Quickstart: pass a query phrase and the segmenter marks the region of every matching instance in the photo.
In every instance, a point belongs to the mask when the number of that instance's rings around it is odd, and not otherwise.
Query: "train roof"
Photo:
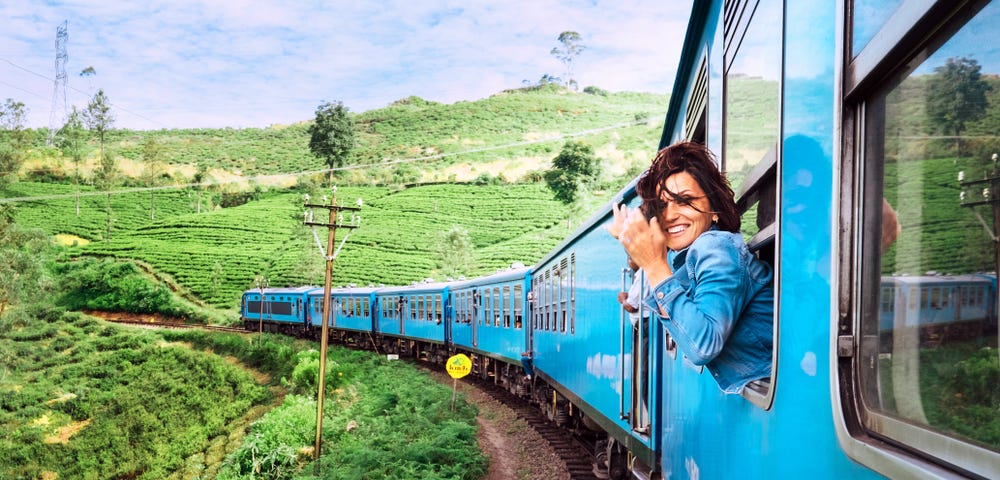
[[[531,273],[534,267],[523,266],[505,269],[488,275],[466,280],[451,283],[451,289],[454,290],[477,287],[477,286],[523,279]]]
[[[443,291],[455,282],[430,282],[426,283],[419,283],[403,286],[390,286],[378,288],[375,293],[378,295],[393,295],[417,293],[435,293]]]
[[[379,290],[382,288],[370,286],[366,286],[364,287],[339,287],[331,289],[331,295],[369,295],[374,292]],[[319,289],[310,293],[309,295],[322,296],[324,288],[319,288]]]
[[[268,295],[290,294],[290,295],[306,293],[316,289],[322,289],[322,287],[312,286],[301,286],[297,287],[272,287],[264,288],[263,292]],[[243,295],[256,293],[259,294],[262,289],[256,288],[245,290]]]

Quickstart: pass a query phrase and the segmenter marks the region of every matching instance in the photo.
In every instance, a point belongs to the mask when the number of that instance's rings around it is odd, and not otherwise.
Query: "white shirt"
[[[640,316],[648,318],[650,313],[648,307],[642,304],[643,292],[650,290],[642,269],[639,269],[634,272],[633,282],[629,290],[625,303],[636,309],[636,312],[629,312],[630,321],[634,327],[637,324]]]

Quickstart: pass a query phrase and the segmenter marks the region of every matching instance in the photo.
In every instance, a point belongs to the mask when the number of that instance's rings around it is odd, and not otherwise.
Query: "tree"
[[[960,57],[947,59],[945,65],[935,68],[935,72],[929,79],[927,89],[927,114],[930,120],[929,128],[937,128],[956,137],[956,145],[967,123],[980,119],[985,115],[987,104],[986,93],[992,88],[981,76],[980,71],[981,67],[975,59]]]
[[[197,196],[197,206],[196,213],[201,213],[201,208],[202,204],[201,200],[204,187],[203,183],[208,182],[211,180],[209,171],[205,165],[198,165],[198,168],[192,177],[193,188],[195,189]]]
[[[80,113],[74,105],[66,123],[56,134],[55,143],[57,147],[61,150],[63,154],[71,158],[75,166],[74,184],[76,197],[76,216],[79,217],[80,213],[80,208],[79,185],[81,176],[80,173],[80,163],[86,154],[88,149],[86,139],[87,132],[83,124],[81,111]]]
[[[309,128],[310,137],[309,148],[316,157],[323,159],[330,169],[328,182],[333,183],[333,169],[338,167],[343,166],[354,144],[354,124],[348,114],[348,109],[339,101],[335,103],[325,102],[317,108],[315,121]]]
[[[111,108],[110,102],[101,88],[96,94],[83,112],[83,120],[90,130],[96,133],[98,137],[100,150],[100,164],[95,176],[95,180],[99,188],[107,192],[106,199],[106,241],[110,241],[112,221],[111,192],[115,178],[116,168],[114,156],[105,150],[105,139],[107,131],[113,126],[114,118],[110,110]]]
[[[28,133],[24,128],[24,122],[27,114],[27,110],[24,104],[9,98],[0,106],[0,189],[4,188],[14,181],[24,159],[24,151],[28,142]]]
[[[155,199],[154,201],[155,190],[151,187],[155,187],[157,182],[157,175],[162,159],[164,149],[162,144],[157,141],[155,137],[147,137],[143,144],[142,148],[143,158],[146,162],[148,176],[147,183],[150,188],[150,219],[155,221]]]
[[[599,161],[594,155],[592,147],[581,142],[568,141],[563,147],[558,156],[553,159],[552,168],[545,172],[543,176],[548,187],[553,191],[555,199],[565,204],[571,204],[576,200],[578,191],[581,187],[597,178],[600,172]]]
[[[580,43],[582,39],[581,35],[574,31],[564,31],[559,35],[558,40],[562,45],[562,48],[557,46],[552,49],[550,54],[556,57],[564,66],[566,70],[566,86],[576,89],[577,83],[574,78],[574,63],[576,58],[587,48]]]
[[[437,251],[442,273],[447,276],[456,277],[470,271],[474,264],[473,253],[473,244],[468,232],[465,228],[454,224],[449,230],[441,234]]]

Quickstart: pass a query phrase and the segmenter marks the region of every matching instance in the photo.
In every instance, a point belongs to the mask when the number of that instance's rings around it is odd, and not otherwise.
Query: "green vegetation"
[[[944,432],[951,432],[982,443],[989,448],[996,449],[1000,444],[1000,417],[997,413],[1000,408],[1000,362],[995,348],[981,346],[978,342],[952,342],[935,347],[922,347],[919,351],[919,404],[928,424]],[[902,415],[902,411],[897,402],[896,393],[908,395],[912,392],[897,392],[894,385],[892,360],[888,358],[879,359],[880,405],[885,411]]]
[[[3,375],[0,379],[0,478],[42,478],[48,472],[58,473],[59,478],[131,478],[162,479],[180,466],[183,460],[216,437],[225,437],[252,408],[271,400],[267,389],[256,384],[250,374],[216,356],[177,344],[166,343],[153,332],[125,330],[80,314],[48,310],[34,313],[38,320],[26,323],[5,323],[0,331],[0,357],[3,361]]]
[[[267,478],[288,478],[311,472],[311,449],[315,433],[315,344],[267,334],[259,344],[256,337],[195,331],[151,331],[118,327],[81,314],[49,309],[31,313],[39,322],[1,322],[0,340],[0,477],[5,478],[171,478],[261,478],[252,472],[272,472]],[[330,349],[324,428],[325,449],[322,461],[323,478],[478,478],[485,470],[486,460],[478,453],[475,438],[475,409],[461,400],[454,411],[450,409],[450,391],[401,362],[387,362],[373,353]],[[286,396],[281,406],[264,417],[281,385],[295,394]],[[227,356],[258,370],[257,375],[226,360]]]

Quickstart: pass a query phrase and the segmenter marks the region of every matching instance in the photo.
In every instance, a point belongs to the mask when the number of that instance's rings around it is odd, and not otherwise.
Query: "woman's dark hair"
[[[718,215],[717,225],[719,229],[735,233],[739,232],[740,220],[731,186],[716,166],[712,152],[702,144],[691,142],[681,142],[664,148],[658,152],[651,165],[638,181],[636,187],[638,195],[642,198],[647,216],[659,215],[666,206],[660,195],[661,190],[680,202],[690,201],[683,196],[666,189],[665,182],[668,177],[681,172],[686,172],[692,176],[705,193],[713,213]]]

